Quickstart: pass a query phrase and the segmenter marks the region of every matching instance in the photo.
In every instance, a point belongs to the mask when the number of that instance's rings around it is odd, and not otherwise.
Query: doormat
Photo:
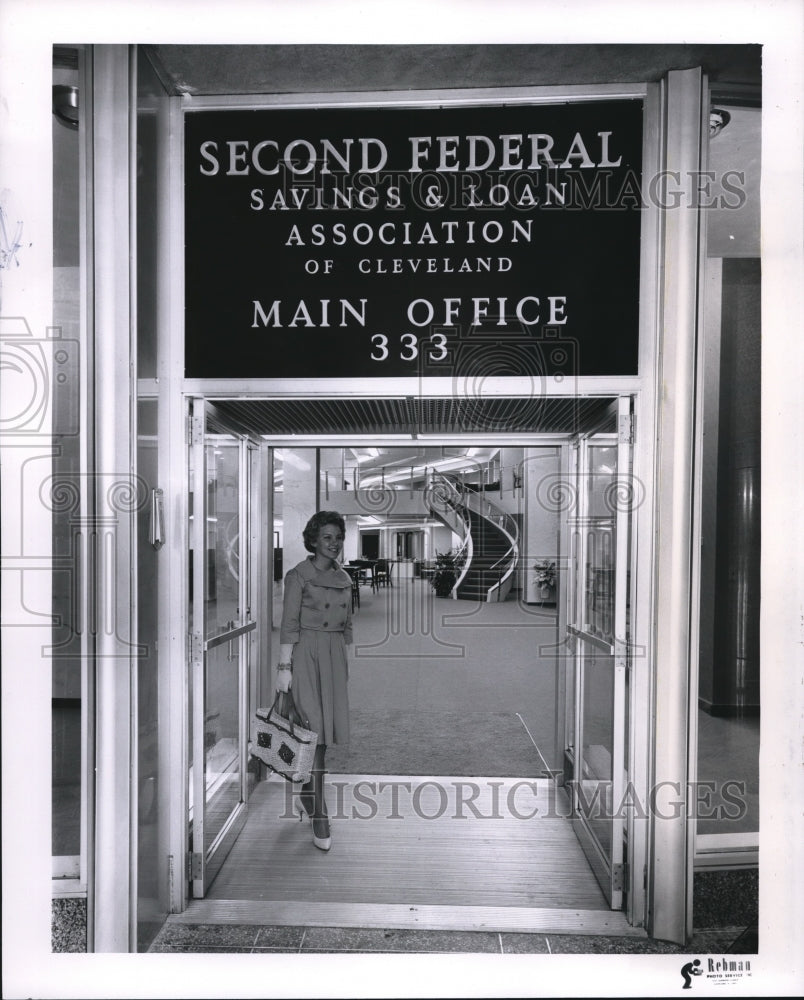
[[[380,711],[353,711],[350,715],[351,743],[347,745],[329,747],[326,756],[327,771],[333,774],[453,775],[458,776],[545,777],[545,765],[516,713],[471,713]],[[538,746],[549,762],[553,737],[550,733],[549,745]],[[533,734],[538,744],[538,734]]]

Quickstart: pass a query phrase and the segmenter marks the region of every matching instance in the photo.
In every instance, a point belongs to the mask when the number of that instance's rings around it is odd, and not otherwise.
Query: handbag
[[[290,781],[306,782],[310,779],[318,738],[318,734],[304,726],[289,690],[277,693],[274,703],[270,709],[257,708],[254,719],[254,735],[250,747],[250,753],[266,764],[269,768]]]

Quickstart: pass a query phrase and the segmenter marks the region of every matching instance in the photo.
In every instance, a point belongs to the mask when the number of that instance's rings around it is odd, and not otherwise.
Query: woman
[[[331,835],[324,794],[325,753],[328,745],[347,743],[349,739],[347,646],[352,644],[351,579],[337,562],[343,546],[345,525],[343,517],[335,511],[319,511],[308,522],[303,532],[304,546],[312,554],[285,574],[283,614],[280,631],[280,659],[277,672],[277,691],[292,690],[294,702],[307,727],[318,733],[318,741],[311,778],[301,789],[302,818],[305,812],[311,818],[314,845],[324,851],[331,849]]]

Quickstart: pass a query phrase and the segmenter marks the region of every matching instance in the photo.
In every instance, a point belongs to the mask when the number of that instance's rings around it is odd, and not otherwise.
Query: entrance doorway
[[[367,561],[363,533],[377,540],[377,558],[394,563],[393,587],[373,587],[370,574],[358,579],[362,595],[355,613],[356,649],[350,687],[354,739],[348,748],[331,747],[328,760],[334,838],[340,834],[344,857],[309,858],[310,846],[290,821],[290,786],[275,777],[259,782],[250,800],[251,817],[247,822],[247,706],[255,700],[242,690],[241,807],[227,828],[237,842],[213,886],[209,875],[193,887],[208,907],[231,900],[280,910],[332,903],[333,877],[359,924],[366,923],[366,906],[436,907],[435,926],[471,926],[487,918],[479,910],[477,866],[488,867],[488,848],[500,864],[491,878],[502,892],[487,897],[493,906],[516,907],[525,928],[564,927],[562,911],[584,909],[602,916],[623,906],[622,886],[612,891],[613,879],[622,878],[622,824],[601,835],[589,807],[588,781],[604,786],[603,803],[613,799],[621,773],[611,760],[605,774],[587,736],[602,725],[613,748],[625,744],[625,696],[620,683],[597,705],[587,645],[604,657],[601,643],[616,636],[628,584],[628,505],[611,526],[596,521],[595,534],[579,532],[596,515],[595,502],[631,465],[617,440],[618,419],[631,405],[598,399],[593,431],[520,436],[466,435],[446,443],[395,442],[293,441],[262,428],[262,454],[271,453],[274,484],[270,522],[243,509],[243,523],[261,523],[260,547],[280,546],[285,569],[302,559],[301,528],[314,509],[336,509],[348,519],[344,563]],[[265,651],[258,663],[243,662],[246,687],[271,692],[270,664],[276,661],[282,585],[280,580],[258,614],[228,619],[220,645],[235,640]],[[254,427],[222,399],[213,404],[217,431],[226,426],[244,456],[260,454]],[[567,508],[544,500],[568,472],[580,504]],[[373,845],[380,853],[373,880],[350,868]],[[441,597],[435,585],[446,556],[453,586]],[[433,865],[409,863],[432,834]],[[554,565],[553,591],[546,594],[536,566]],[[416,537],[415,556],[399,557],[398,537]],[[238,609],[252,610],[248,594],[238,590]],[[402,886],[394,864],[401,859],[409,877]],[[353,919],[339,910],[330,915],[340,923]],[[581,485],[608,475],[585,494]],[[585,860],[589,834],[598,844]],[[492,527],[498,530],[498,548],[491,548]],[[615,673],[626,652],[617,646]],[[610,867],[600,866],[601,845]],[[441,907],[459,907],[450,917]],[[575,646],[568,659],[567,636]],[[520,888],[510,896],[512,877]]]
[[[289,567],[305,557],[300,530],[314,509],[336,510],[346,519],[344,564],[358,590],[353,605],[355,649],[350,678],[351,744],[328,750],[328,767],[341,773],[364,773],[370,760],[372,773],[387,775],[426,775],[544,777],[557,770],[556,682],[557,609],[536,591],[534,566],[542,560],[558,564],[559,512],[546,510],[535,500],[540,480],[559,477],[560,448],[413,444],[324,448],[285,446],[274,450],[274,534],[282,540],[284,561]],[[271,663],[276,662],[283,593],[281,580],[273,590]],[[376,555],[367,556],[366,537],[374,539]],[[535,499],[527,503],[526,485]]]
[[[190,589],[190,641],[188,756],[188,818],[191,895],[203,898],[246,822],[248,803],[247,743],[248,737],[248,683],[258,616],[251,617],[254,601],[253,517],[255,505],[255,468],[260,450],[246,437],[227,430],[215,421],[214,405],[196,398],[191,405],[191,439],[189,452],[190,514],[190,545],[188,565]]]

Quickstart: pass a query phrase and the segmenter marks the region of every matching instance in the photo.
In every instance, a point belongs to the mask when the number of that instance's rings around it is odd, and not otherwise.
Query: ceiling
[[[504,44],[454,45],[306,45],[152,45],[145,47],[167,90],[173,94],[206,95],[260,94],[555,85],[657,81],[669,70],[701,66],[712,82],[759,86],[761,78],[761,45],[510,45]]]
[[[353,448],[349,450],[359,469],[361,486],[366,487],[380,485],[393,486],[420,481],[425,477],[427,469],[436,469],[446,472],[469,472],[479,476],[480,472],[501,450],[497,447],[450,448],[432,447],[379,448],[375,447]]]
[[[500,447],[466,447],[418,446],[414,444],[385,447],[364,446],[332,449],[320,448],[320,474],[328,472],[330,488],[334,489],[341,478],[363,489],[378,487],[385,489],[422,488],[432,470],[465,476],[468,481],[482,481],[487,469],[500,453]],[[315,446],[290,446],[274,449],[274,485],[279,488],[283,481],[283,465],[287,463],[309,469],[315,466],[316,458],[307,454],[318,451]]]
[[[612,398],[452,398],[420,399],[401,397],[374,399],[219,399],[212,401],[208,411],[207,430],[211,433],[243,433],[253,437],[264,437],[275,444],[275,487],[282,487],[284,461],[311,463],[303,454],[320,448],[323,454],[331,437],[366,438],[350,447],[333,449],[343,456],[333,459],[338,469],[346,468],[349,481],[358,469],[361,487],[380,486],[393,489],[427,480],[428,469],[478,476],[500,451],[499,444],[438,446],[418,437],[482,433],[484,442],[497,432],[501,437],[515,433],[571,434],[592,430],[612,431],[616,425]],[[377,435],[393,435],[400,443],[384,443]]]
[[[486,436],[496,434],[571,434],[597,427],[611,408],[612,398],[546,397],[533,394],[533,397],[433,398],[404,397],[373,399],[324,398],[320,399],[218,399],[209,426],[212,431],[238,430],[249,435],[283,438],[307,435],[317,438],[331,436],[388,435],[413,438],[423,435],[440,436],[477,433]]]

